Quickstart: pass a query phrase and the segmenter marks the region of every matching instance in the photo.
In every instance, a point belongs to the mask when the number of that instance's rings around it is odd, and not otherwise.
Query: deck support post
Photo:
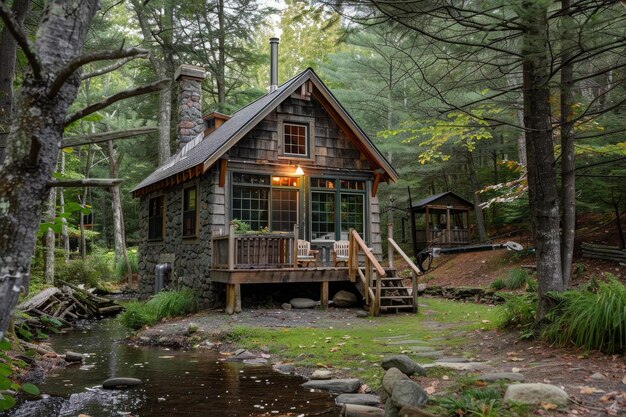
[[[321,282],[320,291],[320,301],[322,308],[327,309],[329,304],[329,282],[327,281],[323,281]]]
[[[235,313],[239,313],[242,311],[241,304],[241,284],[226,284],[226,305],[225,312],[230,315]]]
[[[299,230],[299,226],[298,224],[294,224],[294,230],[293,251],[293,266],[294,268],[298,268],[298,248]]]
[[[416,313],[418,310],[418,277],[415,271],[411,270],[412,282],[412,291],[414,311],[412,312]]]
[[[228,247],[228,269],[233,271],[236,262],[235,257],[235,224],[232,220],[229,224]]]

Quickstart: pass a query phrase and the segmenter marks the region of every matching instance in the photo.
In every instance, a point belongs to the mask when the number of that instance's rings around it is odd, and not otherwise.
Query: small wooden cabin
[[[302,283],[319,282],[327,300],[328,282],[349,280],[347,268],[333,266],[331,252],[335,241],[348,239],[348,230],[355,229],[377,257],[382,257],[379,208],[377,193],[380,183],[398,180],[396,172],[311,68],[306,70],[230,116],[214,113],[203,117],[200,108],[200,84],[205,74],[201,68],[184,65],[177,71],[176,78],[180,85],[178,138],[180,150],[133,189],[133,195],[141,200],[139,267],[140,292],[145,298],[157,289],[155,269],[158,264],[169,263],[171,284],[188,286],[201,294],[205,305],[213,305],[223,297],[224,287],[231,310],[235,298],[240,309],[240,285],[260,283]],[[300,267],[294,258],[298,240],[309,241],[317,262],[311,267]],[[246,225],[253,232],[235,233],[233,222]]]
[[[413,243],[415,241],[417,252],[430,246],[456,246],[469,244],[471,232],[470,219],[470,213],[474,208],[474,204],[451,191],[432,195],[414,203],[410,209],[414,230]]]

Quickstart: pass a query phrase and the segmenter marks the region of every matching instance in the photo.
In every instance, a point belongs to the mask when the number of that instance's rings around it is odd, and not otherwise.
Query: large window
[[[190,188],[186,188],[183,193],[183,237],[196,237],[197,235],[196,218],[197,220],[197,187],[192,187]]]
[[[283,137],[284,155],[293,155],[306,157],[309,154],[308,149],[308,126],[303,124],[283,123]]]
[[[300,178],[241,173],[233,173],[232,202],[232,218],[241,220],[249,224],[252,231],[266,228],[274,232],[282,231],[287,232],[293,230],[293,226],[298,222],[298,201]]]
[[[344,180],[311,178],[311,212],[312,240],[347,240],[350,228],[355,229],[363,237],[365,230],[365,181],[359,180]]]
[[[148,221],[149,225],[148,236],[148,240],[154,241],[163,239],[163,230],[164,222],[163,224],[164,214],[164,196],[158,196],[149,200],[149,210]]]

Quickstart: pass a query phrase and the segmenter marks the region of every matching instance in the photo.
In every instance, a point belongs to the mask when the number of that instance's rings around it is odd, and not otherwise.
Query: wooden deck
[[[321,267],[309,268],[301,267],[299,268],[290,268],[236,269],[231,270],[225,269],[212,269],[210,275],[212,281],[229,284],[256,284],[279,283],[295,283],[349,281],[348,267]]]

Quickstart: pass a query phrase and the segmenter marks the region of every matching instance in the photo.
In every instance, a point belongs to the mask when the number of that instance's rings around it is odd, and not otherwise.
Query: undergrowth
[[[198,308],[197,295],[190,289],[182,289],[174,291],[164,291],[160,292],[147,302],[136,301],[130,302],[125,305],[125,311],[119,316],[123,325],[131,329],[136,330],[148,325],[153,325],[164,318],[180,316],[195,312]]]

